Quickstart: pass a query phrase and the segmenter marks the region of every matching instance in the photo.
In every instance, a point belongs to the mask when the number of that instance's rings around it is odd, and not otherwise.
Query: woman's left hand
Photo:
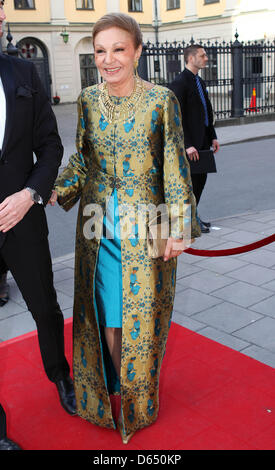
[[[181,239],[178,239],[168,238],[166,247],[163,259],[166,261],[174,257],[176,257],[180,255],[184,251],[188,248],[185,241]]]
[[[57,200],[58,196],[56,191],[54,190],[53,190],[50,198],[48,202],[48,204],[51,204],[49,205],[54,206]]]

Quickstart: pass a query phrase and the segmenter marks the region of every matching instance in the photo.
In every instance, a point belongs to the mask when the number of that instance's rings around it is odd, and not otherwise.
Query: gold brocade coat
[[[173,307],[176,277],[176,257],[165,263],[162,258],[152,259],[148,257],[146,236],[141,236],[136,230],[138,205],[159,204],[166,203],[172,220],[174,208],[179,205],[181,231],[192,225],[192,237],[201,236],[196,216],[195,200],[192,191],[189,166],[185,154],[180,112],[178,102],[172,91],[157,85],[145,92],[133,117],[127,122],[109,123],[101,113],[98,100],[100,91],[96,85],[82,91],[78,100],[78,111],[79,115],[76,141],[77,151],[70,159],[69,163],[56,182],[56,188],[61,206],[68,211],[80,198],[76,236],[75,291],[73,327],[74,353],[74,381],[79,415],[95,424],[110,428],[115,428],[110,402],[110,393],[114,392],[107,357],[105,340],[98,323],[94,299],[94,283],[97,258],[100,242],[100,233],[108,199],[117,188],[120,221],[121,227],[133,227],[132,236],[121,237],[122,282],[123,304],[120,391],[123,422],[126,435],[155,421],[159,406],[159,376],[168,334]],[[179,228],[170,234],[174,237],[179,237]],[[99,236],[90,236],[97,226]]]

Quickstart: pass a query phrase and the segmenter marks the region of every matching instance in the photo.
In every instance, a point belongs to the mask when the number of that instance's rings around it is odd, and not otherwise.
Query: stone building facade
[[[184,41],[189,42],[192,37],[194,40],[227,41],[234,39],[234,32],[238,30],[240,40],[255,40],[274,39],[275,9],[274,0],[210,0],[6,0],[5,9],[14,43],[18,46],[20,56],[34,61],[50,97],[58,95],[62,103],[75,101],[81,89],[100,80],[94,64],[93,49],[91,37],[92,28],[97,19],[107,12],[120,11],[131,15],[140,23],[144,37],[144,42]],[[2,46],[4,52],[7,41],[3,37]]]

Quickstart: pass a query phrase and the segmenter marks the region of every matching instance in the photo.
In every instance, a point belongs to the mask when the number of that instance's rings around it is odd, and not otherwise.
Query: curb
[[[238,140],[238,138],[236,141],[232,142],[231,141],[229,142],[220,143],[221,148],[222,146],[233,145],[243,143],[256,141],[261,140],[275,139],[275,134],[273,134],[271,135],[262,136],[250,137],[246,138]],[[218,141],[220,140],[218,139],[217,139]]]

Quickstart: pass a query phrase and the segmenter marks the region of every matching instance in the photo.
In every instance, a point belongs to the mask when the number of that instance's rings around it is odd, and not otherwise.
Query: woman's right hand
[[[58,196],[57,192],[54,190],[53,189],[51,196],[51,197],[48,202],[48,204],[51,204],[49,205],[54,206],[57,200]]]

